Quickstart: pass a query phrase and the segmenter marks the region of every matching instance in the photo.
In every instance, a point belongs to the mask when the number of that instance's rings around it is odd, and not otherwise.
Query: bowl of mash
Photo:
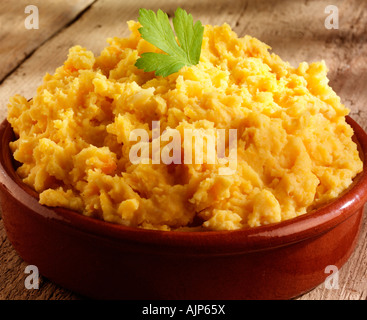
[[[342,267],[355,247],[367,196],[365,164],[367,141],[365,132],[348,115],[349,111],[329,85],[325,62],[301,63],[296,69],[269,50],[269,46],[250,36],[238,37],[227,24],[220,26],[205,25],[200,63],[164,77],[136,68],[135,63],[142,53],[159,50],[140,37],[138,21],[127,23],[131,31],[130,38],[108,38],[109,45],[97,56],[81,46],[72,47],[64,64],[46,76],[31,101],[17,94],[9,100],[7,120],[1,125],[0,196],[5,227],[10,241],[24,260],[37,266],[44,276],[65,287],[92,298],[121,299],[288,299],[299,295],[322,283],[328,275],[324,270],[329,266]]]

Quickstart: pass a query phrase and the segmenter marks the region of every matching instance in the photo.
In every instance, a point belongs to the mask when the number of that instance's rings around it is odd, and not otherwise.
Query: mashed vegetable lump
[[[249,36],[239,38],[227,24],[220,26],[205,25],[200,63],[165,77],[155,76],[154,72],[145,72],[135,67],[135,62],[143,52],[161,52],[157,48],[142,39],[138,30],[140,23],[131,21],[127,23],[131,31],[130,37],[108,39],[109,45],[97,57],[91,52],[79,46],[72,47],[63,66],[57,68],[53,75],[47,74],[32,100],[17,95],[11,98],[8,108],[8,119],[18,139],[10,144],[15,159],[22,164],[16,171],[24,182],[36,190],[41,204],[54,207],[66,207],[85,215],[128,226],[165,230],[230,230],[253,227],[279,222],[301,215],[339,196],[352,183],[352,179],[363,169],[356,145],[352,140],[353,130],[345,121],[348,110],[328,84],[325,62],[308,64],[303,62],[296,69],[276,55],[270,53],[267,45]],[[235,174],[219,175],[220,163],[185,164],[143,163],[133,164],[129,159],[129,152],[136,142],[128,138],[133,129],[145,129],[152,138],[152,121],[159,121],[161,132],[171,127],[181,132],[185,129],[237,129],[237,165]]]

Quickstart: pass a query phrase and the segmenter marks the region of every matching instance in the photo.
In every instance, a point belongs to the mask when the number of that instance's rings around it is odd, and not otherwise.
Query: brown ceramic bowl
[[[5,228],[9,239],[17,252],[26,262],[37,266],[41,274],[57,284],[91,298],[107,299],[288,299],[301,295],[323,282],[329,274],[325,272],[328,265],[334,265],[339,268],[347,261],[356,246],[362,218],[364,205],[367,200],[367,178],[366,161],[363,172],[355,179],[352,187],[335,201],[315,211],[284,222],[245,230],[214,232],[168,232],[130,228],[89,218],[69,210],[48,208],[38,203],[36,194],[22,183],[14,171],[14,163],[8,145],[15,135],[6,120],[0,127],[1,143],[0,166],[0,197]],[[355,130],[355,137],[359,144],[361,155],[366,160],[367,144],[367,135],[354,120],[348,117],[348,121]]]

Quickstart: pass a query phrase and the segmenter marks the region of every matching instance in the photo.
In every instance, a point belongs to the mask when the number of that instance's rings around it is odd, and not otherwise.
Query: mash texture
[[[133,65],[142,52],[160,51],[141,38],[138,31],[139,23],[129,22],[131,37],[108,39],[109,44],[98,57],[80,46],[71,47],[67,60],[53,75],[47,74],[32,101],[18,95],[11,98],[8,110],[8,118],[18,139],[10,144],[16,160],[23,164],[16,170],[24,182],[39,192],[41,205],[66,207],[86,215],[129,226],[166,230],[229,230],[252,227],[275,223],[301,215],[339,196],[363,168],[356,145],[352,140],[353,131],[344,118],[349,113],[333,90],[328,86],[327,71],[324,62],[308,64],[303,62],[296,69],[270,52],[267,45],[249,36],[238,38],[228,25],[218,26],[205,26],[200,63],[164,78],[138,69]],[[161,132],[170,127],[182,131],[187,128],[218,129],[237,129],[237,169],[234,175],[218,175],[219,164],[132,164],[129,158],[129,151],[136,142],[129,140],[130,131],[140,128],[148,131],[151,137],[152,121],[160,121]]]

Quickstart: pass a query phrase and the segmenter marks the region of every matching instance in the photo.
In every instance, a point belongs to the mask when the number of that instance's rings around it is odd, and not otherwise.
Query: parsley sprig
[[[172,20],[177,39],[176,38],[169,21],[168,15],[161,10],[158,10],[156,15],[152,10],[142,9],[139,10],[139,16],[138,20],[142,26],[139,31],[143,39],[165,52],[164,54],[152,52],[142,53],[140,58],[136,62],[135,66],[147,72],[155,71],[155,75],[164,77],[179,71],[182,67],[195,65],[199,63],[203,36],[204,28],[199,20],[193,25],[193,18],[191,14],[187,14],[185,10],[179,8],[175,11],[175,15]]]

